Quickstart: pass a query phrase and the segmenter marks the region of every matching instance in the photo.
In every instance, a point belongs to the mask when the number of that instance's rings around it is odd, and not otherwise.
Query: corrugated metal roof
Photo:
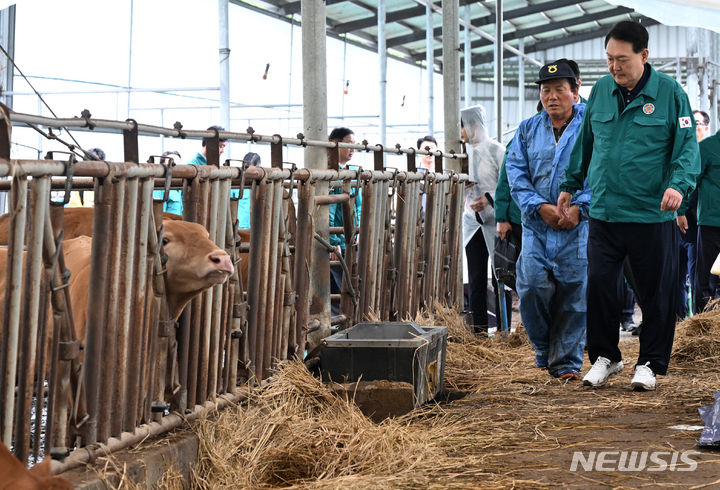
[[[603,0],[503,0],[503,41],[516,48],[520,39],[524,39],[524,52],[531,55],[556,47],[603,37],[611,25],[622,19],[641,19],[646,26],[657,24],[654,20],[638,15],[630,8],[614,6]],[[412,64],[424,65],[426,57],[426,8],[423,0],[386,0],[386,34],[388,55]],[[372,50],[377,50],[377,0],[327,0],[326,15],[329,35]],[[465,17],[465,9],[469,9],[472,26],[494,36],[496,1],[482,1],[460,0],[460,20]],[[299,22],[300,2],[283,0],[230,0],[235,4],[258,10],[288,21]],[[473,79],[484,80],[486,68],[482,66],[493,61],[493,43],[476,32],[470,34]],[[433,55],[437,69],[442,66],[442,16],[433,12]],[[464,32],[460,36],[461,51],[464,49]],[[434,6],[441,7],[441,2],[434,2]],[[464,65],[464,51],[460,57]]]

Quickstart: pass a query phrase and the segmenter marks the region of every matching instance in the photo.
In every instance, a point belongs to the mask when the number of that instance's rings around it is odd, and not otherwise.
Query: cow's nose
[[[209,254],[209,259],[215,266],[217,270],[222,272],[226,272],[230,274],[234,271],[233,265],[229,255],[225,251],[221,250],[217,250]]]

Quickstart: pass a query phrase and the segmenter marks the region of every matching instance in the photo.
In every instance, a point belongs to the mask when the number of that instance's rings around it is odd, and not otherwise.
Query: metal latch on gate
[[[59,342],[59,349],[58,356],[59,360],[70,361],[78,358],[80,351],[80,340],[73,340],[71,341],[63,342]]]
[[[159,321],[158,326],[158,335],[161,337],[169,337],[175,329],[176,323],[174,319],[165,320]]]

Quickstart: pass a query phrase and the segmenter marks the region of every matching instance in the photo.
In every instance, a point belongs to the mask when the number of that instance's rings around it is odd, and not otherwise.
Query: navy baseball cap
[[[557,79],[571,79],[577,81],[575,74],[569,65],[563,62],[553,62],[545,65],[539,70],[539,78],[535,82],[536,84],[540,84],[546,81]]]

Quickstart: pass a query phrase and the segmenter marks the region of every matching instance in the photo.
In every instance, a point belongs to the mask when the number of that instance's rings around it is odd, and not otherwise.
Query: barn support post
[[[460,96],[459,82],[460,78],[459,47],[459,1],[442,1],[443,67],[444,128],[445,144],[445,152],[455,151],[459,153],[460,120],[459,122],[460,108],[459,100]],[[458,170],[451,167],[450,170]]]
[[[496,138],[498,142],[502,143],[503,135],[503,90],[504,86],[503,59],[503,0],[496,0],[495,8],[496,12],[495,33],[496,40],[494,53],[495,61],[495,104],[496,126]]]
[[[221,124],[225,129],[230,130],[230,70],[229,25],[229,11],[228,0],[218,0],[218,16],[219,26],[218,30],[219,38],[219,68],[220,90],[220,118]],[[228,144],[227,153],[229,159],[231,146]]]
[[[326,21],[324,0],[303,0],[301,4],[302,30],[303,90],[303,131],[305,137],[318,140],[326,140],[328,136],[327,119]],[[312,247],[314,273],[310,279],[310,303],[308,323],[318,324],[318,328],[309,334],[310,350],[318,346],[320,340],[330,334],[330,272],[329,255],[324,247],[314,241]],[[324,148],[307,146],[304,151],[304,160],[306,168],[315,169],[328,169],[326,152]],[[314,209],[314,230],[322,237],[328,240],[329,212],[327,206],[321,206]],[[316,195],[326,195],[328,191],[328,182],[320,180],[315,185]]]
[[[434,44],[432,10],[430,3],[426,4],[426,65],[427,87],[427,92],[428,122],[427,126],[428,134],[432,135],[434,132]]]
[[[471,4],[466,4],[464,7],[464,18],[465,22],[464,27],[464,54],[463,59],[464,81],[463,87],[464,91],[464,103],[466,107],[472,105],[471,93],[472,75],[471,35]]]
[[[525,117],[524,106],[525,108],[525,73],[524,60],[523,56],[518,56],[518,107],[517,120],[522,121]],[[524,38],[520,37],[518,40],[518,50],[524,54]]]
[[[386,4],[385,0],[378,0],[377,17],[377,47],[379,67],[379,128],[380,144],[386,145],[387,115],[387,59],[386,36]]]
[[[135,369],[131,360],[134,353],[131,349],[132,336],[134,317],[134,283],[136,267],[135,259],[137,252],[136,229],[139,182],[138,178],[132,178],[126,181],[126,200],[127,206],[123,218],[123,227],[124,245],[126,252],[120,284],[119,312],[118,323],[119,328],[118,341],[116,346],[117,366],[113,398],[113,405],[123,407],[124,413],[120,416],[111,419],[111,432],[118,435],[124,430],[132,430],[132,426],[128,425],[130,419],[128,413],[128,407],[132,406],[129,401],[130,394],[133,389],[129,382],[131,369]]]
[[[41,315],[42,259],[45,217],[48,205],[50,181],[49,176],[32,179],[31,186],[31,215],[25,270],[25,281],[22,322],[23,327],[20,332],[19,347],[18,385],[17,389],[15,429],[15,454],[21,462],[27,464],[30,444],[30,410],[33,394],[35,376],[45,377],[42,368],[36,366],[36,356]],[[40,432],[40,424],[36,424],[36,431]],[[42,397],[39,402],[42,406]]]

